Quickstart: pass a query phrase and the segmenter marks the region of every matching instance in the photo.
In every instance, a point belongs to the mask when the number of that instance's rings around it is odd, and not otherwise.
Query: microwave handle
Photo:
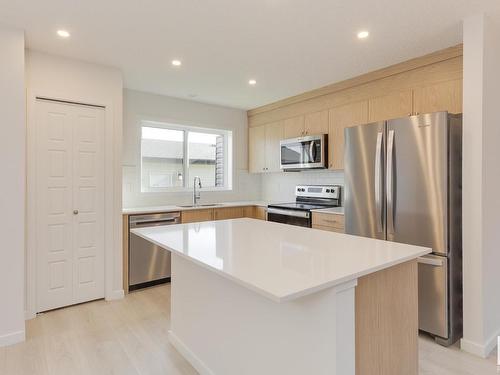
[[[315,154],[314,156],[315,150],[315,142],[313,141],[312,140],[309,144],[309,152],[310,162],[314,163],[315,161]]]

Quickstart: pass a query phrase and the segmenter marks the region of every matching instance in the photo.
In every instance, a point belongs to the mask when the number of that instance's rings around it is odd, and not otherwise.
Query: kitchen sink
[[[212,207],[223,206],[223,204],[199,204],[195,205],[191,204],[192,205],[178,205],[178,207],[185,208],[189,208],[206,207]]]

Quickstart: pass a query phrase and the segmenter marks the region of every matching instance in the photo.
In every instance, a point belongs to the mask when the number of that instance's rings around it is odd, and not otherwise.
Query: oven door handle
[[[283,209],[268,207],[267,212],[269,214],[276,214],[295,217],[304,218],[310,218],[310,212],[304,211],[299,211],[293,210]]]

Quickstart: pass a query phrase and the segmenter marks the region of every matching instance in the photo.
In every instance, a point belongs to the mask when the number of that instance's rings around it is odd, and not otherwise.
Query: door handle
[[[420,257],[416,259],[418,263],[423,264],[441,267],[442,265],[443,267],[443,260],[439,259],[424,257]]]
[[[383,229],[382,224],[382,178],[381,174],[382,162],[382,147],[383,133],[379,132],[377,135],[376,147],[375,162],[375,175],[374,179],[375,195],[376,220],[377,224],[377,231],[381,233]]]
[[[394,167],[393,162],[394,154],[394,146],[395,130],[389,130],[387,148],[388,148],[387,159],[386,184],[387,208],[387,217],[388,233],[394,234],[395,230],[394,215],[394,191],[393,182]]]

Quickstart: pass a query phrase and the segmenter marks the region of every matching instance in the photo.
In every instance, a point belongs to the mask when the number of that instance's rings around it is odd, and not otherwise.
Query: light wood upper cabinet
[[[249,130],[249,171],[252,173],[260,173],[265,171],[266,163],[266,126],[250,127]]]
[[[329,115],[328,110],[316,112],[305,115],[305,135],[312,135],[327,134],[329,127],[328,117]]]
[[[252,173],[256,173],[275,172],[280,171],[280,140],[284,139],[283,130],[283,122],[281,121],[276,122],[261,126],[249,128],[249,171]]]
[[[368,122],[368,101],[360,101],[331,109],[329,113],[329,141],[328,145],[329,155],[329,169],[343,169],[344,165],[344,129],[347,127],[363,124]]]
[[[284,120],[283,124],[284,130],[284,139],[290,138],[294,138],[303,136],[305,132],[305,116],[298,116]]]
[[[462,113],[462,80],[452,80],[414,89],[414,112],[420,114],[441,111],[447,111],[451,113]]]
[[[369,99],[369,111],[368,122],[373,122],[380,121],[412,115],[413,110],[412,99],[412,90],[404,90],[406,91],[397,92],[382,96]]]
[[[265,125],[265,156],[266,160],[265,165],[265,172],[276,172],[280,171],[280,142],[283,138],[283,122],[276,122]]]

